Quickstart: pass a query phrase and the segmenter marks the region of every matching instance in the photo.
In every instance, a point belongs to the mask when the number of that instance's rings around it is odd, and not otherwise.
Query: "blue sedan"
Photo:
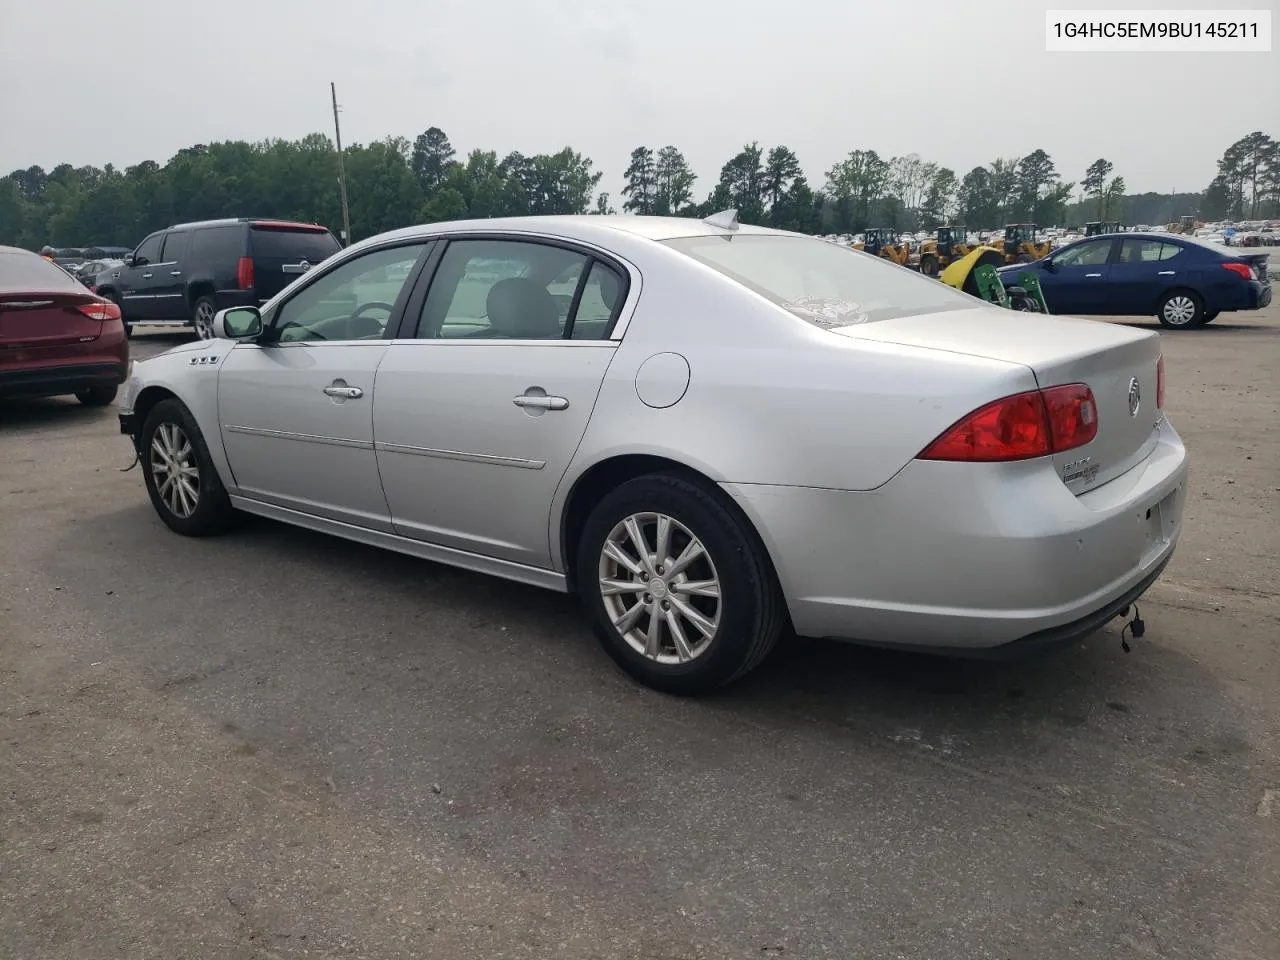
[[[1186,329],[1209,323],[1222,312],[1262,309],[1271,302],[1272,292],[1266,253],[1259,248],[1230,249],[1186,236],[1156,233],[1123,233],[1084,239],[1057,250],[1041,260],[999,268],[1005,285],[1014,284],[1019,273],[1028,269],[1036,270],[1050,313],[1076,315],[1155,316],[1167,327]]]

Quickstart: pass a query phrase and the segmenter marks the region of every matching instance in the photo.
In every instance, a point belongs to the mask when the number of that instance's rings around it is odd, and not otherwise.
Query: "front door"
[[[127,322],[158,319],[162,317],[161,308],[156,295],[156,269],[161,260],[164,233],[160,232],[147,237],[120,269],[117,284],[123,316]]]
[[[390,532],[390,518],[375,459],[373,424],[375,375],[388,350],[387,324],[398,317],[426,244],[419,242],[371,250],[328,269],[275,308],[266,320],[270,332],[264,343],[240,343],[224,358],[219,376],[218,412],[221,436],[239,494],[314,516]]]
[[[1050,260],[1052,267],[1039,273],[1043,292],[1050,312],[1054,314],[1105,314],[1111,312],[1107,281],[1109,271],[1108,260],[1114,242],[1111,236],[1078,242],[1053,255]]]
[[[554,494],[582,438],[617,343],[607,339],[626,292],[625,272],[589,254],[546,243],[496,239],[452,241],[441,259],[416,327],[393,344],[378,371],[374,423],[379,466],[396,533],[448,547],[542,569],[551,567],[550,510]]]

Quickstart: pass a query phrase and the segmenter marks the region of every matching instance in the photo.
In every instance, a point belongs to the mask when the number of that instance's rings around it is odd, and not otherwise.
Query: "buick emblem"
[[[1128,388],[1128,406],[1131,417],[1136,417],[1141,407],[1141,394],[1139,380],[1135,377],[1130,380]]]

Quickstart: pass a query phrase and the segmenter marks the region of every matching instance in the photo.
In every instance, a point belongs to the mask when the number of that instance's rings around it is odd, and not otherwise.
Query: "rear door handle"
[[[1087,278],[1100,278],[1102,275],[1099,273],[1089,273],[1084,275]]]
[[[569,400],[563,397],[553,396],[541,396],[521,395],[513,398],[513,404],[523,408],[532,408],[559,411],[569,408]]]
[[[175,270],[170,272],[171,277],[172,276],[181,276],[181,271],[179,270]]]
[[[1161,271],[1157,274],[1163,276],[1168,275],[1170,276],[1175,275],[1176,271],[1170,270]]]
[[[331,385],[323,388],[323,392],[328,396],[335,398],[348,399],[360,399],[363,395],[363,391],[360,387],[342,386],[337,386]]]
[[[142,276],[143,279],[148,279],[152,278],[153,274],[151,273],[144,273]]]

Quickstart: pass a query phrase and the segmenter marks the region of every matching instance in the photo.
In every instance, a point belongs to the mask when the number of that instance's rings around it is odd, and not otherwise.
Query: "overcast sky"
[[[632,147],[677,144],[699,175],[696,196],[709,192],[724,161],[749,141],[791,146],[816,187],[832,164],[853,148],[875,149],[883,156],[914,152],[963,173],[975,165],[1044,147],[1067,180],[1078,181],[1088,163],[1100,155],[1112,160],[1132,191],[1200,190],[1215,173],[1215,162],[1229,142],[1257,128],[1280,137],[1280,54],[1051,54],[1044,51],[1044,9],[1071,6],[1071,0],[436,0],[112,0],[0,0],[0,173],[20,167],[165,161],[184,145],[228,139],[296,138],[312,131],[332,132],[328,82],[338,84],[344,142],[366,142],[392,134],[411,138],[432,124],[444,128],[461,155],[475,147],[536,153],[571,145],[593,159],[615,197]],[[1276,8],[1280,0],[1201,0],[1200,6]],[[1127,7],[1195,6],[1130,0]]]

